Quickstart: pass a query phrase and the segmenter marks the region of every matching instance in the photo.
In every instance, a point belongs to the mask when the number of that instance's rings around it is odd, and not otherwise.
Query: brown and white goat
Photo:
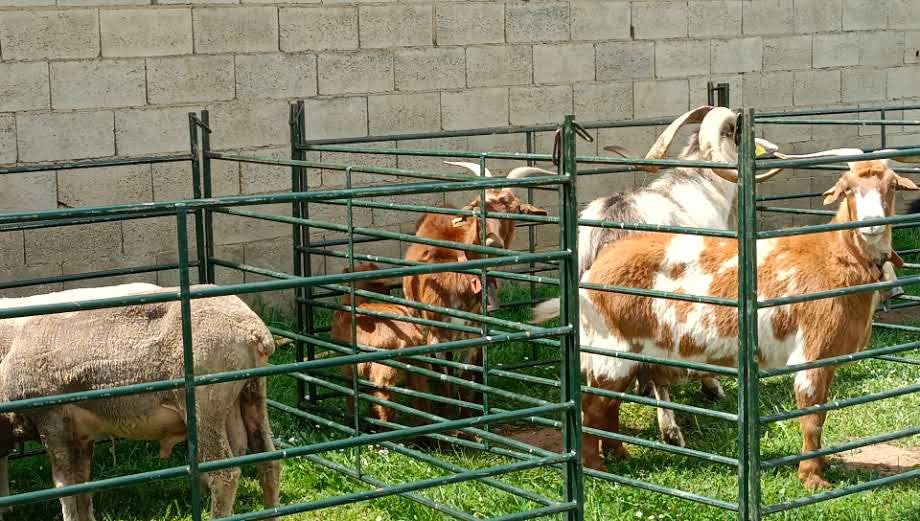
[[[580,293],[581,343],[603,349],[632,352],[730,366],[737,364],[738,340],[738,316],[735,308],[582,289]],[[644,288],[735,299],[738,293],[738,247],[734,240],[667,234],[641,234],[622,239],[604,249],[585,276],[586,282]],[[758,299],[770,299],[876,282],[882,278],[880,266],[891,257],[891,226],[877,226],[757,241]],[[758,313],[759,350],[758,363],[761,368],[774,368],[859,351],[866,346],[878,294],[870,292],[762,309]],[[835,185],[825,193],[825,205],[841,200],[834,222],[858,221],[893,215],[895,190],[917,190],[915,183],[894,173],[884,161],[853,162]],[[629,388],[640,366],[632,361],[593,354],[582,354],[582,367],[591,386],[617,391]],[[794,380],[798,407],[817,405],[826,401],[836,366],[799,371]],[[584,426],[615,432],[619,429],[619,401],[586,393],[581,401]],[[584,465],[602,469],[601,450],[627,455],[620,442],[584,436]],[[803,452],[819,449],[825,413],[802,416]],[[799,476],[809,488],[826,486],[820,457],[799,462]]]
[[[422,328],[417,324],[396,319],[367,315],[362,312],[384,313],[409,317],[417,316],[416,310],[402,305],[370,301],[367,297],[356,295],[354,300],[355,312],[355,344],[362,346],[368,346],[380,349],[395,350],[425,345],[425,335]],[[378,363],[365,362],[356,365],[358,378],[370,381],[373,387],[371,395],[378,399],[390,401],[394,394],[388,389],[405,381],[410,388],[422,392],[429,392],[427,377],[410,372],[405,372],[390,366]],[[331,328],[331,336],[334,341],[351,345],[353,328],[351,310],[334,312]],[[354,283],[357,289],[383,294],[389,294],[389,283],[385,280],[367,280]],[[393,410],[375,402],[371,407],[371,415],[378,420],[389,422],[393,419]],[[376,271],[380,268],[374,263],[362,263],[356,266],[356,272]],[[417,410],[429,411],[429,401],[416,397],[412,404]],[[354,366],[342,366],[342,374],[349,382],[354,376]],[[354,413],[355,399],[349,395],[345,400],[349,413]],[[351,295],[347,292],[341,299],[341,305],[350,307],[352,303]],[[431,365],[423,365],[427,370]]]

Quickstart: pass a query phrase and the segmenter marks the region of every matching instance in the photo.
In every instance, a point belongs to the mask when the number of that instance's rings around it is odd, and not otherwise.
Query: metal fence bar
[[[125,157],[71,161],[48,163],[39,163],[25,164],[9,167],[0,167],[0,175],[52,171],[68,170],[114,166],[122,166],[190,161],[192,158],[191,154],[169,154],[165,155],[156,155],[137,157]]]

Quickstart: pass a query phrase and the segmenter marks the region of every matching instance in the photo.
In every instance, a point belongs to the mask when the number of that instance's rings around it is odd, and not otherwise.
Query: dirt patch
[[[894,475],[920,466],[920,449],[909,449],[888,444],[877,444],[834,456],[832,460],[843,463],[845,467],[852,469],[875,472],[883,476]]]
[[[558,453],[562,451],[562,442],[561,431],[550,428],[543,428],[535,429],[531,427],[519,426],[521,427],[509,426],[501,429],[500,434],[516,441],[523,443],[548,451]]]
[[[875,317],[876,321],[880,320],[888,323],[903,324],[909,324],[920,320],[920,307],[915,307],[913,308],[909,308],[893,310],[886,312],[877,312]]]

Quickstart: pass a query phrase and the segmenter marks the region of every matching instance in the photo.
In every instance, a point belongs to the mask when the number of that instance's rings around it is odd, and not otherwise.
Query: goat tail
[[[908,210],[908,213],[920,213],[920,198],[917,198],[910,202]]]
[[[542,323],[544,322],[557,317],[560,315],[560,298],[555,298],[541,303],[535,306],[533,316],[529,323],[536,324]]]

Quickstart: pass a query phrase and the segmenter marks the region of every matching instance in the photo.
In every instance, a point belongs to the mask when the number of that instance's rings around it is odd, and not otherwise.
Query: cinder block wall
[[[188,146],[186,112],[210,109],[216,149],[286,157],[288,150],[287,109],[291,100],[306,99],[310,138],[555,122],[570,111],[585,119],[669,116],[705,102],[707,80],[726,81],[732,85],[732,104],[769,110],[920,101],[920,0],[485,1],[231,0],[0,0],[0,163],[22,163],[185,151]],[[173,259],[174,231],[170,218],[0,234],[0,280],[65,274]],[[184,164],[151,167],[125,167],[3,177],[0,211],[174,199],[191,195],[189,170]],[[231,260],[290,270],[288,226],[217,219],[218,254]],[[764,129],[766,137],[803,151],[827,145],[875,145],[878,139],[876,128],[802,126]],[[284,169],[216,163],[215,183],[217,194],[246,194],[286,189],[289,177]],[[523,136],[444,139],[410,144],[455,149],[524,150]],[[599,145],[618,143],[642,152],[658,129],[600,131]],[[415,217],[374,210],[356,213],[356,224],[409,230]],[[580,183],[586,198],[643,182],[640,177],[591,177]],[[830,177],[788,176],[764,189],[788,192],[823,189]],[[363,157],[360,161],[411,168],[438,166],[436,160]],[[342,186],[341,172],[310,172],[311,187]],[[920,143],[913,129],[892,128],[890,144]],[[441,196],[417,196],[414,200],[441,204]],[[319,210],[320,217],[340,219],[333,210]],[[385,254],[400,254],[391,245],[377,247]],[[323,154],[323,159],[343,161],[342,154]],[[545,151],[549,139],[542,135],[538,145]],[[464,202],[459,194],[447,202]]]

